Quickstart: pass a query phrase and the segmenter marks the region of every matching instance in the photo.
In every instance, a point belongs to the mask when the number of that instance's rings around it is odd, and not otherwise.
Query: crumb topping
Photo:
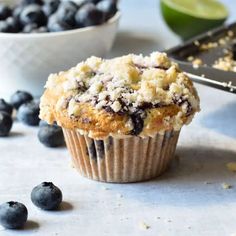
[[[88,104],[98,111],[102,111],[111,114],[127,117],[125,125],[130,130],[129,135],[138,135],[143,131],[143,127],[148,124],[146,118],[150,116],[148,110],[173,106],[179,109],[174,120],[170,115],[163,116],[163,122],[167,125],[172,122],[176,129],[180,129],[183,124],[191,120],[193,114],[199,110],[199,100],[196,92],[191,82],[185,74],[179,70],[178,65],[170,61],[165,53],[154,52],[150,56],[134,55],[133,54],[108,60],[92,57],[66,72],[50,75],[46,86],[46,90],[56,90],[59,85],[61,94],[55,105],[57,112],[66,111],[69,117],[75,118],[81,115],[80,104]],[[44,108],[44,102],[41,102],[42,111]],[[86,117],[88,121],[92,117]]]

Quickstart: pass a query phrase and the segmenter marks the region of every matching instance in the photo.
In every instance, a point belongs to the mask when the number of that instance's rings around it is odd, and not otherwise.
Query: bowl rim
[[[100,25],[90,26],[82,28],[75,29],[64,31],[58,32],[54,32],[36,33],[8,33],[0,32],[0,38],[26,38],[24,39],[31,38],[43,38],[50,37],[67,35],[71,35],[79,33],[92,31],[92,30],[104,27],[115,23],[119,20],[121,16],[121,12],[119,11],[117,11],[115,15],[107,21],[104,23]]]

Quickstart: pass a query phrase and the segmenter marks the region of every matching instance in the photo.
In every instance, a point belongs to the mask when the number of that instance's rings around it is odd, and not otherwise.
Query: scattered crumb
[[[213,184],[211,182],[207,181],[205,181],[204,184],[208,185],[209,184]]]
[[[226,183],[222,183],[222,188],[224,189],[228,189],[232,188],[232,185]]]
[[[191,229],[191,226],[186,227],[189,229]]]
[[[171,223],[173,221],[169,219],[166,219],[165,222],[167,223]]]
[[[194,45],[199,46],[200,46],[200,44],[198,40],[195,40],[194,43]]]
[[[142,222],[139,224],[140,228],[140,229],[145,230],[149,229],[151,227],[144,222]]]
[[[205,78],[205,74],[202,74],[201,77]]]
[[[102,189],[105,190],[110,190],[110,188],[103,186],[102,185]]]
[[[229,37],[233,37],[234,36],[234,32],[231,30],[230,29],[227,33]]]
[[[74,162],[70,162],[69,166],[72,168],[75,168],[74,164],[72,163]]]
[[[161,219],[162,218],[158,216],[157,219]]]
[[[202,60],[199,58],[197,58],[193,60],[192,62],[194,69],[197,65],[198,67],[203,64]]]
[[[230,162],[226,164],[226,165],[228,169],[229,170],[233,172],[236,172],[236,162]]]
[[[121,194],[117,194],[118,199],[119,198],[123,198],[123,195]]]
[[[187,59],[189,62],[193,61],[194,59],[194,57],[192,56],[188,56]]]

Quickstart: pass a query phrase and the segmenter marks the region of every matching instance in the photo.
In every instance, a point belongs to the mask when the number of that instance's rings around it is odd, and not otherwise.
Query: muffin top
[[[199,99],[196,91],[190,79],[179,69],[178,65],[170,61],[165,53],[154,52],[150,56],[146,57],[132,54],[107,60],[95,57],[92,57],[72,68],[68,71],[50,75],[46,84],[46,90],[41,98],[40,109],[40,118],[50,123],[56,122],[63,127],[69,129],[75,129],[81,133],[96,139],[102,139],[110,135],[115,136],[127,136],[132,135],[144,137],[150,136],[170,130],[180,130],[184,124],[188,124],[199,109]]]

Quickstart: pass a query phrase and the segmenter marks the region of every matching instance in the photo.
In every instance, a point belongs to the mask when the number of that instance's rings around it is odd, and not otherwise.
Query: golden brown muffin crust
[[[177,65],[173,63],[167,58],[166,53],[152,53],[148,58],[141,55],[129,55],[108,60],[104,60],[100,58],[92,57],[66,72],[50,75],[46,85],[46,89],[41,99],[41,106],[40,118],[50,123],[56,122],[63,127],[70,129],[77,129],[82,133],[87,133],[91,138],[101,139],[109,135],[117,136],[126,135],[152,136],[158,132],[162,132],[173,129],[178,131],[185,124],[190,122],[195,112],[199,111],[199,99],[196,91],[192,83],[186,75],[180,71]]]

